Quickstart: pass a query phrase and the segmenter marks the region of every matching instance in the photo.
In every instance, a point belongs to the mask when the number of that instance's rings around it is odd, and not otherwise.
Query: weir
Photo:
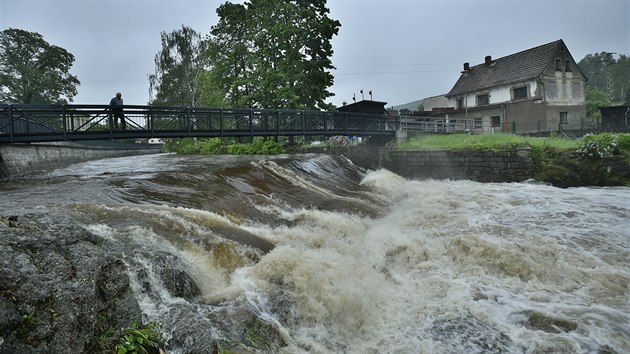
[[[153,144],[113,143],[101,142],[97,144],[66,142],[50,142],[48,143],[20,144],[0,144],[0,179],[41,170],[48,170],[86,161],[105,158],[139,155],[153,154],[165,152],[162,145]]]

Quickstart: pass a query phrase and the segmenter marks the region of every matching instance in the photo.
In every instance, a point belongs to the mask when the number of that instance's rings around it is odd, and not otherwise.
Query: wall
[[[357,146],[349,149],[346,155],[355,165],[374,170],[380,168],[385,168],[407,178],[416,179],[464,179],[482,182],[515,182],[527,180],[532,177],[532,167],[531,148],[522,148],[510,151],[451,150],[420,150],[398,151],[386,151],[382,148],[365,146]]]
[[[161,145],[135,144],[130,144],[118,146],[97,146],[80,144],[76,143],[65,142],[63,143],[31,144],[0,144],[0,179],[40,171],[63,167],[75,163],[104,158],[159,153],[163,152]]]

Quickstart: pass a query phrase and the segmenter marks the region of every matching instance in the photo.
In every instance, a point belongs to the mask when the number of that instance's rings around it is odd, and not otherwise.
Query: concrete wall
[[[75,163],[104,158],[159,153],[163,152],[161,146],[151,146],[147,144],[129,144],[121,146],[97,146],[66,142],[62,143],[30,144],[0,144],[0,179],[23,174],[63,167]]]
[[[416,179],[450,179],[455,180],[464,179],[482,182],[517,182],[526,180],[532,177],[531,148],[522,148],[510,151],[449,150],[433,150],[387,151],[382,148],[365,146],[357,146],[349,149],[346,156],[357,165],[369,169],[385,168],[407,178]]]

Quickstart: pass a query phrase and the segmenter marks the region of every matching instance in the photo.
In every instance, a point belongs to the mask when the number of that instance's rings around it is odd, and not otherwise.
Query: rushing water
[[[6,181],[0,187],[3,212],[23,212],[34,209],[74,215],[90,231],[127,247],[131,280],[146,318],[163,322],[166,332],[182,323],[175,310],[184,300],[161,289],[156,278],[153,293],[140,285],[140,271],[151,273],[151,258],[158,251],[179,257],[201,290],[204,302],[195,305],[201,323],[230,301],[242,301],[255,310],[261,319],[275,326],[287,344],[282,350],[287,353],[630,353],[630,188],[581,188],[561,189],[534,183],[485,184],[468,181],[429,180],[411,181],[387,171],[363,171],[342,158],[320,155],[261,157],[184,157],[166,154],[101,160],[79,164],[24,181]],[[218,325],[208,320],[206,326]]]

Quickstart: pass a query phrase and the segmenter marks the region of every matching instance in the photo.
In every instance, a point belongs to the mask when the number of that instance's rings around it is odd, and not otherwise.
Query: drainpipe
[[[502,107],[504,122],[504,132],[507,132],[508,128],[508,124],[507,113],[506,106],[507,105],[503,104],[500,106]],[[515,133],[515,132],[516,131],[512,132]]]
[[[468,103],[467,105],[468,92],[465,92],[465,119],[468,119]]]

